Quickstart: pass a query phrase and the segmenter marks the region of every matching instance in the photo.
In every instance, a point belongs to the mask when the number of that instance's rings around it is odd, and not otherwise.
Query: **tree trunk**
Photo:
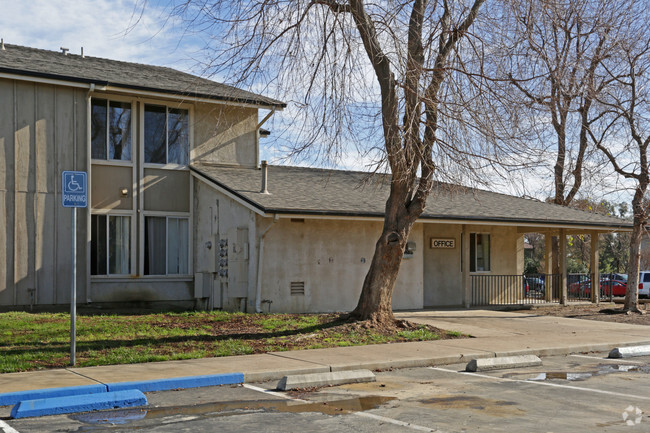
[[[636,312],[640,312],[638,308],[638,290],[639,280],[640,258],[640,249],[643,226],[636,224],[636,217],[630,242],[630,259],[628,273],[628,283],[624,303],[624,311]]]
[[[400,185],[392,184],[391,193],[387,203],[383,229],[377,242],[369,270],[365,278],[357,306],[350,315],[360,320],[368,320],[373,322],[380,323],[384,326],[391,326],[394,321],[392,310],[392,295],[406,245],[414,222],[417,217],[410,215],[403,206],[404,198],[409,192]]]
[[[638,307],[638,293],[640,262],[640,249],[643,231],[647,221],[646,214],[643,204],[643,200],[648,184],[646,178],[641,180],[640,184],[637,188],[632,204],[633,212],[633,219],[634,223],[630,241],[630,252],[628,272],[628,283],[624,303],[624,311],[631,312],[641,313]]]
[[[361,320],[368,320],[380,323],[387,323],[394,320],[392,309],[392,296],[395,283],[399,270],[408,234],[402,239],[392,230],[384,229],[376,244],[375,250],[369,270],[364,280],[361,294],[357,306],[351,315]]]

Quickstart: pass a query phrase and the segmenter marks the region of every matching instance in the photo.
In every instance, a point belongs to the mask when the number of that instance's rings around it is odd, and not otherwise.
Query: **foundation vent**
[[[290,294],[293,296],[304,296],[305,292],[305,283],[303,282],[291,282],[290,285]]]

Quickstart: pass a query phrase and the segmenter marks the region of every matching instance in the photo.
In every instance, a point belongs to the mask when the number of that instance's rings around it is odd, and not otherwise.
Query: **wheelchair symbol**
[[[70,176],[70,180],[67,186],[67,191],[72,192],[82,191],[83,189],[82,185],[79,184],[76,180],[74,176]]]

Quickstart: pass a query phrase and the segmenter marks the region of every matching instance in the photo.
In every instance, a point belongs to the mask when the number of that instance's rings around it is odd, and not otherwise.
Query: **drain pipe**
[[[264,239],[266,235],[273,226],[275,222],[279,220],[279,216],[275,214],[273,219],[270,224],[259,237],[259,243],[257,270],[257,278],[256,293],[255,308],[257,313],[262,313],[262,301],[261,297],[262,291],[262,277],[263,259]]]

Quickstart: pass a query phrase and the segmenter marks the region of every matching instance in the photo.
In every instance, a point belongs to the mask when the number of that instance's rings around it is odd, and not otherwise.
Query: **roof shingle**
[[[5,44],[5,50],[0,50],[0,72],[68,81],[72,82],[93,83],[104,86],[108,85],[120,88],[152,91],[187,96],[251,104],[260,106],[281,108],[287,106],[282,102],[230,86],[165,67],[126,62],[71,54],[20,46]]]
[[[200,175],[235,194],[261,211],[267,213],[277,213],[350,216],[383,216],[389,191],[390,175],[377,173],[370,178],[369,173],[285,166],[268,166],[268,194],[260,193],[262,170],[214,166],[198,163],[192,165],[192,169]],[[549,225],[583,226],[619,229],[632,227],[632,222],[614,217],[483,190],[439,184],[430,195],[421,218],[437,220],[458,220],[482,222],[504,222]]]

